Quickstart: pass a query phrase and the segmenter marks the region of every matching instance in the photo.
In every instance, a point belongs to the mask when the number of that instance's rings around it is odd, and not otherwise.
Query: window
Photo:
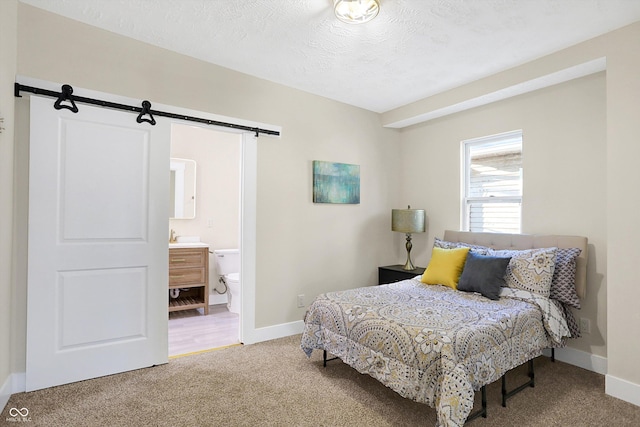
[[[462,229],[474,232],[494,232],[519,233],[521,225],[522,183],[522,130],[513,132],[463,141],[463,186]]]

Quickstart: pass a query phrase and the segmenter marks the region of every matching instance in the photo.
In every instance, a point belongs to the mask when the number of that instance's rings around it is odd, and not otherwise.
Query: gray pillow
[[[511,258],[509,257],[497,257],[479,254],[470,251],[467,256],[463,270],[458,283],[457,289],[461,291],[470,292],[477,292],[492,300],[498,300],[501,287],[505,286],[504,275]]]

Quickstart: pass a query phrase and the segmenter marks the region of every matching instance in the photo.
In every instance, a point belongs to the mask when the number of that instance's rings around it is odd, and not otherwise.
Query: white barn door
[[[54,100],[31,96],[27,331],[26,389],[29,391],[149,366],[167,362],[167,298],[170,129],[168,121],[158,117],[156,126],[136,123],[135,113],[79,105],[79,113],[53,109]]]

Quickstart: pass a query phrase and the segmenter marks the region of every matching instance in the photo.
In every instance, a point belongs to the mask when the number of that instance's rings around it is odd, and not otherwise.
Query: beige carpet
[[[317,349],[309,360],[299,348],[299,335],[248,346],[238,346],[176,359],[165,365],[38,391],[13,395],[0,417],[0,425],[19,425],[10,414],[11,408],[28,408],[29,426],[407,426],[434,426],[436,421],[435,411],[427,406],[404,399],[368,376],[360,374],[340,361],[329,362],[327,368],[322,368],[322,352]],[[479,418],[467,424],[475,426],[640,426],[640,408],[604,394],[604,377],[561,362],[552,363],[547,357],[536,358],[536,386],[525,390],[508,401],[507,409],[500,406],[500,381],[488,386],[488,419]],[[525,378],[525,368],[509,375],[510,386]]]

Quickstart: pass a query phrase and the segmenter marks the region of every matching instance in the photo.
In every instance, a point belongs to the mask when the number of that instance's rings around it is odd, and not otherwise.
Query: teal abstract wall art
[[[360,166],[348,164],[319,161],[313,161],[313,203],[320,203],[351,204],[360,204]]]

